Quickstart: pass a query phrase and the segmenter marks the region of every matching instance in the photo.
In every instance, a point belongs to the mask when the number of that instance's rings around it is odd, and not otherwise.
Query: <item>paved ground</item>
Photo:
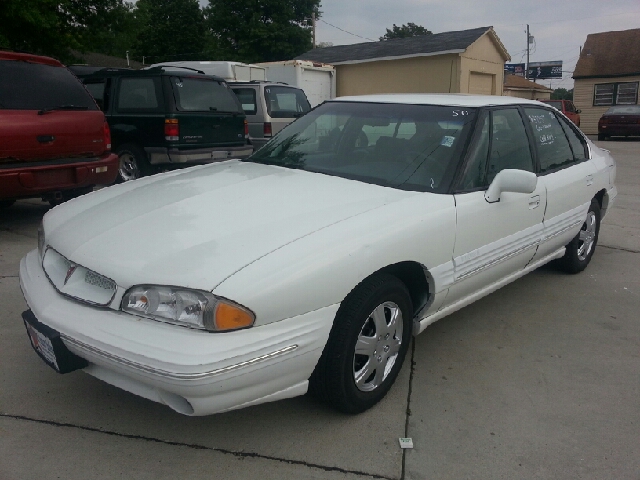
[[[47,208],[39,201],[22,201],[0,215],[0,480],[45,479],[174,479],[183,478],[250,479],[504,479],[640,479],[640,183],[640,142],[602,142],[618,160],[618,202],[603,223],[598,250],[585,273],[569,277],[547,266],[437,323],[415,339],[411,356],[393,389],[381,404],[360,416],[341,416],[306,396],[210,417],[190,418],[110,386],[80,372],[58,376],[32,352],[19,315],[25,307],[17,279],[19,258],[36,245],[36,227]],[[397,442],[402,435],[412,437],[416,448],[402,452]]]

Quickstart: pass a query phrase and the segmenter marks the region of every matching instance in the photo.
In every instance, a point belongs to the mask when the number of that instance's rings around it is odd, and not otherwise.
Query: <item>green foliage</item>
[[[72,51],[100,53],[124,58],[128,50],[131,58],[148,64],[171,60],[195,60],[199,59],[232,60],[250,62],[283,60],[292,58],[312,48],[310,20],[314,12],[319,17],[320,0],[211,0],[203,11],[198,0],[140,0],[136,2],[123,0],[0,0],[0,48],[4,48],[51,56],[67,63],[76,61]]]
[[[564,88],[558,88],[553,91],[551,95],[551,99],[554,100],[573,100],[573,89],[568,90]]]
[[[156,63],[165,61],[194,60],[201,59],[206,41],[204,16],[197,0],[138,0],[135,11],[136,23],[140,27],[133,49],[136,60],[142,61],[144,55],[145,63]]]
[[[399,27],[394,23],[392,29],[386,29],[386,32],[384,36],[380,37],[381,41],[398,38],[402,38],[425,35],[429,35],[433,33],[425,28],[419,25],[410,22],[405,25],[399,26]]]
[[[4,0],[0,8],[0,47],[31,53],[52,55],[59,58],[68,58],[68,50],[78,46],[72,33],[64,22],[64,16],[58,11],[58,2],[51,0]]]
[[[72,49],[82,51],[95,51],[107,54],[114,54],[118,52],[122,57],[131,39],[127,34],[127,23],[132,17],[132,5],[120,0],[66,0],[62,1],[44,0],[3,0],[0,10],[0,47],[32,53],[52,56],[66,62],[73,61]]]
[[[286,60],[312,49],[312,34],[310,26],[310,20],[314,11],[318,16],[319,0],[210,0],[205,12],[210,37],[207,49],[208,58],[253,62]]]

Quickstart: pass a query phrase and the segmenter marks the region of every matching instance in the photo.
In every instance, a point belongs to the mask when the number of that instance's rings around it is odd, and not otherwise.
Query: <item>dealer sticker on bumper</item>
[[[25,325],[27,329],[33,348],[37,350],[46,360],[54,366],[57,371],[59,368],[52,343],[46,336],[39,332],[27,322],[25,320]]]

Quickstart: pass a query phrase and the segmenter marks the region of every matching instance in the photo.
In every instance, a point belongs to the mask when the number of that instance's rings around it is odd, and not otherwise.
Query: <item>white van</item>
[[[222,78],[228,82],[266,81],[266,68],[258,65],[229,61],[176,61],[174,62],[167,62],[150,65],[148,68],[157,67],[177,67],[199,71],[205,74],[217,76]]]

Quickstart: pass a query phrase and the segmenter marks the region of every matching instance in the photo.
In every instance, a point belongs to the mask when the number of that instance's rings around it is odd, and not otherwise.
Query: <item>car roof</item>
[[[474,107],[512,105],[545,105],[538,101],[506,96],[488,95],[450,94],[378,94],[374,95],[368,95],[339,97],[329,100],[333,102],[354,102],[410,104]]]
[[[289,84],[285,82],[281,82],[265,80],[253,80],[249,81],[228,81],[229,85],[251,85],[255,86],[262,85],[267,85],[282,86],[299,89],[298,87]]]
[[[57,60],[50,57],[34,55],[26,53],[22,53],[6,51],[0,51],[0,60],[19,61],[42,64],[52,66],[61,67],[64,65]]]
[[[185,69],[168,67],[153,67],[148,69],[136,70],[113,68],[105,68],[85,74],[72,68],[75,74],[85,79],[89,79],[93,77],[97,78],[107,76],[130,76],[134,77],[139,76],[154,76],[159,75],[174,76],[178,74],[185,76],[189,76],[207,78],[222,82],[226,82],[223,78],[213,75],[200,73],[189,69]]]

